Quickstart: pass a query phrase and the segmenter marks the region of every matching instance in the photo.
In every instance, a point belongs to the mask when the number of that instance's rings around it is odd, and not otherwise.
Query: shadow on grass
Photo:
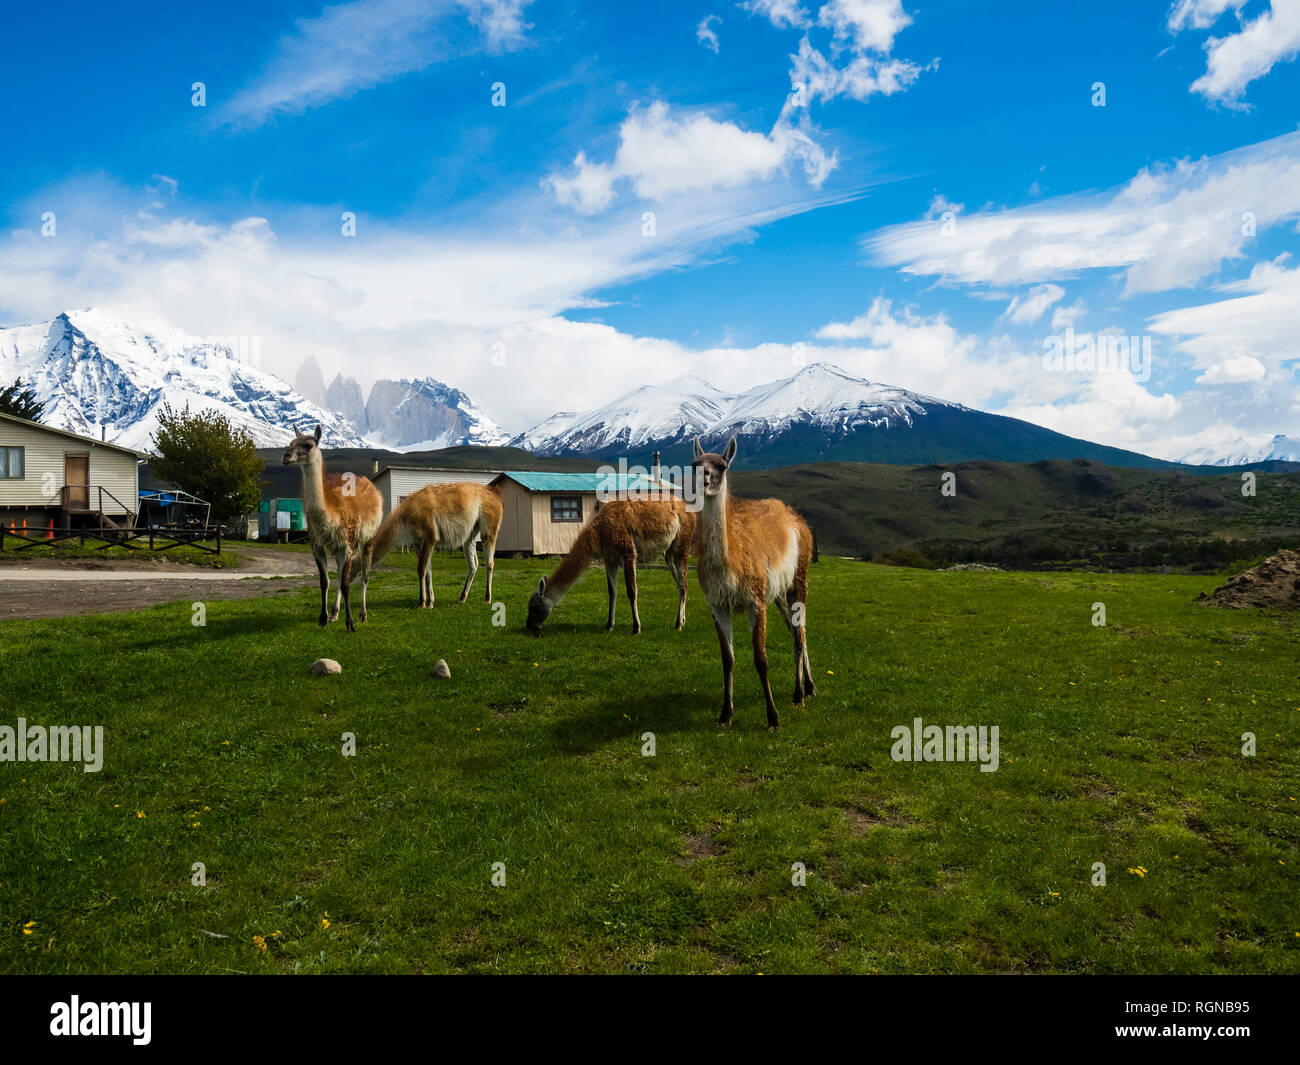
[[[271,634],[299,628],[318,628],[316,617],[300,619],[278,615],[260,614],[262,615],[208,618],[202,629],[202,638],[206,641],[230,639],[241,639],[252,634]],[[169,636],[131,642],[122,650],[133,651],[163,650],[173,647],[192,648],[194,643],[193,628],[188,611],[183,619],[175,622],[176,632]]]
[[[679,691],[652,695],[642,692],[636,695],[637,722],[632,722],[626,715],[630,704],[627,698],[608,700],[558,721],[551,732],[555,748],[566,755],[587,754],[618,741],[640,743],[641,732],[652,731],[658,736],[681,732],[702,733],[716,729],[717,708],[694,693]]]

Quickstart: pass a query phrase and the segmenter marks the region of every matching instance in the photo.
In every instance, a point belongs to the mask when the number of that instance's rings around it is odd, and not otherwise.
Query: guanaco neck
[[[725,480],[716,495],[704,495],[700,515],[702,538],[701,551],[702,557],[713,563],[726,567],[729,565],[727,527],[729,504],[729,490]]]
[[[324,518],[329,518],[329,513],[324,493],[323,472],[323,462],[317,449],[309,460],[302,465],[304,508],[310,513],[320,514]]]
[[[545,598],[556,604],[568,592],[581,576],[596,552],[598,538],[590,526],[580,533],[573,546],[547,580]]]

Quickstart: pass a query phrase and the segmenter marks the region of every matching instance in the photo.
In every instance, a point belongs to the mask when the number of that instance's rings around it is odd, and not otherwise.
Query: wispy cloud
[[[1032,206],[962,215],[953,226],[929,220],[889,227],[867,236],[862,246],[873,263],[899,267],[908,274],[935,276],[949,282],[975,285],[1054,282],[1095,270],[1123,270],[1126,295],[1194,286],[1211,275],[1226,261],[1241,259],[1257,232],[1300,217],[1300,134],[1293,133],[1216,156],[1140,170],[1126,185],[1106,192],[1057,197]]]
[[[1013,297],[1004,314],[1008,320],[1017,324],[1030,324],[1038,321],[1048,309],[1065,295],[1065,290],[1057,285],[1049,283],[1032,287],[1027,293]]]
[[[710,50],[715,54],[719,54],[720,46],[719,38],[713,25],[721,21],[720,16],[713,14],[705,16],[697,25],[696,32],[699,43]]]
[[[523,10],[531,0],[355,0],[325,8],[317,17],[297,20],[294,31],[281,39],[264,70],[218,113],[227,125],[253,128],[277,115],[301,113],[442,62],[485,48],[496,50],[515,47],[524,40]]]

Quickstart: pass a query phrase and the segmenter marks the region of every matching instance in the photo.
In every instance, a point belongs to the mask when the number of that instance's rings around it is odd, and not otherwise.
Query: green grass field
[[[434,610],[416,610],[414,571],[380,573],[371,589],[372,620],[355,635],[315,626],[317,592],[208,604],[206,627],[193,627],[189,602],[132,614],[0,624],[1,724],[104,724],[106,756],[99,774],[71,764],[0,763],[0,970],[11,973],[162,972],[914,972],[1227,973],[1300,971],[1300,768],[1295,631],[1290,618],[1200,608],[1192,601],[1214,578],[918,571],[825,559],[812,569],[808,624],[817,698],[794,710],[788,638],[774,610],[769,645],[783,729],[769,733],[747,648],[738,647],[736,724],[719,731],[720,666],[713,628],[693,574],[686,631],[671,631],[676,594],[666,571],[641,574],[643,635],[631,637],[624,598],[615,634],[603,633],[605,581],[594,571],[556,609],[540,641],[522,632],[526,600],[547,561],[499,561],[495,597],[507,604],[507,627],[495,628],[482,598],[455,605],[464,563],[439,555]],[[920,716],[928,723],[999,725],[1001,767],[892,761],[890,729]],[[314,679],[306,667],[321,655],[342,662],[343,675]],[[451,680],[429,678],[436,658],[450,662]],[[1243,732],[1257,735],[1258,755],[1242,757]],[[192,863],[205,863],[207,886],[191,885]],[[1093,627],[1093,603],[1105,602],[1108,625]],[[792,885],[792,863],[805,863],[806,887]],[[1092,886],[1095,862],[1106,863],[1107,886]],[[356,756],[341,755],[345,732],[356,734]],[[657,754],[643,757],[643,733],[655,734]],[[492,885],[495,862],[505,863],[505,886]]]

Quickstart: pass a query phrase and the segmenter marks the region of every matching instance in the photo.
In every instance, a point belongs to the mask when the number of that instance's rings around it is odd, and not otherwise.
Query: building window
[[[24,447],[0,447],[0,479],[23,479],[25,474]]]
[[[580,522],[582,518],[582,511],[581,496],[551,496],[551,522]]]

